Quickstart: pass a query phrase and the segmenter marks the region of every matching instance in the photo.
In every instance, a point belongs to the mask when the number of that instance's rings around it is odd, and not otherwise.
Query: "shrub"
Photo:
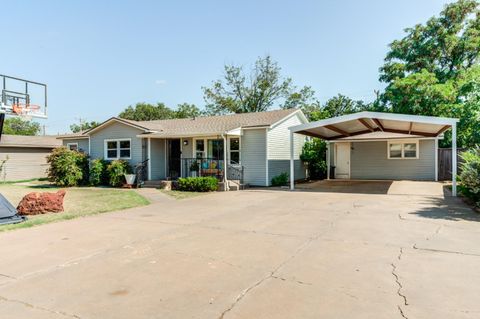
[[[480,206],[480,147],[478,146],[474,148],[462,153],[461,158],[463,159],[463,163],[461,165],[461,172],[459,176],[459,179],[461,183],[461,190],[464,195],[474,200],[477,206]]]
[[[64,147],[60,147],[53,150],[52,154],[47,157],[47,161],[49,165],[47,172],[49,180],[59,186],[76,186],[84,184],[88,181],[88,158],[85,154],[75,151],[69,150]]]
[[[189,177],[185,178],[178,178],[178,184],[177,189],[183,191],[205,192],[216,191],[218,188],[218,180],[214,177]]]
[[[94,186],[101,185],[107,185],[108,183],[108,178],[106,168],[108,164],[108,162],[102,159],[95,159],[91,161],[90,166],[90,170],[89,177],[90,185]]]
[[[288,183],[289,177],[288,173],[284,172],[272,178],[271,181],[272,186],[286,186]]]
[[[132,173],[132,169],[128,162],[123,160],[115,160],[109,163],[107,167],[108,181],[109,185],[116,187],[122,186],[125,181],[125,179],[124,175],[126,174],[130,174]]]
[[[303,161],[307,164],[310,179],[325,179],[327,171],[326,158],[326,144],[322,139],[315,138],[310,141],[308,141],[304,144],[300,158]]]

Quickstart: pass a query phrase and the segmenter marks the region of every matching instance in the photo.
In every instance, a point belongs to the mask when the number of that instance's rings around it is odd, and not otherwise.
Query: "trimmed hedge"
[[[203,192],[207,192],[216,191],[218,188],[218,180],[214,177],[189,177],[185,178],[179,178],[177,184],[178,184],[177,189],[182,191]]]
[[[88,184],[88,176],[89,170],[88,157],[84,154],[77,151],[70,150],[64,147],[60,147],[53,150],[52,154],[47,157],[47,161],[50,165],[47,171],[49,181],[50,181],[59,186],[65,187],[83,185]]]
[[[106,169],[108,176],[108,182],[110,186],[117,187],[121,186],[125,183],[125,179],[124,175],[127,174],[131,174],[133,171],[130,165],[127,161],[123,160],[114,160],[108,164]]]
[[[288,185],[289,176],[288,173],[284,172],[272,178],[271,181],[272,186],[284,186]]]

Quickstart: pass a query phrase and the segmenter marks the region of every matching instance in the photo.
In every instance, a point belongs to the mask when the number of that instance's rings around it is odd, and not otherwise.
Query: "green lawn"
[[[149,201],[133,190],[129,190],[106,188],[82,187],[66,188],[66,195],[64,201],[64,205],[65,211],[61,213],[52,213],[41,215],[29,216],[27,221],[19,224],[7,225],[0,226],[0,232],[13,229],[30,227],[42,224],[75,218],[90,215],[140,206],[148,205]],[[41,182],[32,183],[0,184],[0,193],[6,197],[14,206],[17,206],[22,197],[29,192],[55,192],[60,189]]]

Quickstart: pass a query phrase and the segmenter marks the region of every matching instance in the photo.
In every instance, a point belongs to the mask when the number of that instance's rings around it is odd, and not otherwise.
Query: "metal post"
[[[455,122],[452,126],[452,196],[457,196],[457,187],[456,183],[457,169],[457,135],[456,124]]]
[[[227,172],[228,163],[227,156],[227,135],[225,134],[226,135],[222,135],[223,139],[224,161],[224,172],[223,176],[224,182],[224,189],[225,191],[229,191],[228,181]]]
[[[151,138],[148,138],[147,141],[147,158],[148,156],[147,169],[148,170],[147,172],[148,180],[151,180]]]
[[[435,139],[435,152],[434,156],[435,166],[435,181],[438,181],[438,135]]]
[[[326,144],[327,148],[326,157],[327,155],[326,161],[327,165],[327,180],[331,179],[330,178],[330,164],[331,166],[330,159],[330,142],[327,141]]]
[[[290,132],[290,190],[294,190],[294,179],[295,181],[294,172],[294,134],[291,130]]]

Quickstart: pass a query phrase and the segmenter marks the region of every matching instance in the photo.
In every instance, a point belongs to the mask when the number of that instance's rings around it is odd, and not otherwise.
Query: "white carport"
[[[294,190],[294,134],[300,134],[320,138],[328,142],[332,141],[353,140],[363,140],[368,141],[386,137],[393,138],[435,138],[435,152],[437,152],[438,144],[438,137],[451,127],[452,131],[452,153],[456,154],[457,145],[456,140],[456,123],[460,120],[453,118],[448,118],[376,112],[360,112],[358,113],[350,114],[290,127],[290,188]],[[457,161],[456,156],[452,156],[452,194],[456,197],[456,183]],[[329,174],[330,168],[330,147],[327,147],[327,174]]]

